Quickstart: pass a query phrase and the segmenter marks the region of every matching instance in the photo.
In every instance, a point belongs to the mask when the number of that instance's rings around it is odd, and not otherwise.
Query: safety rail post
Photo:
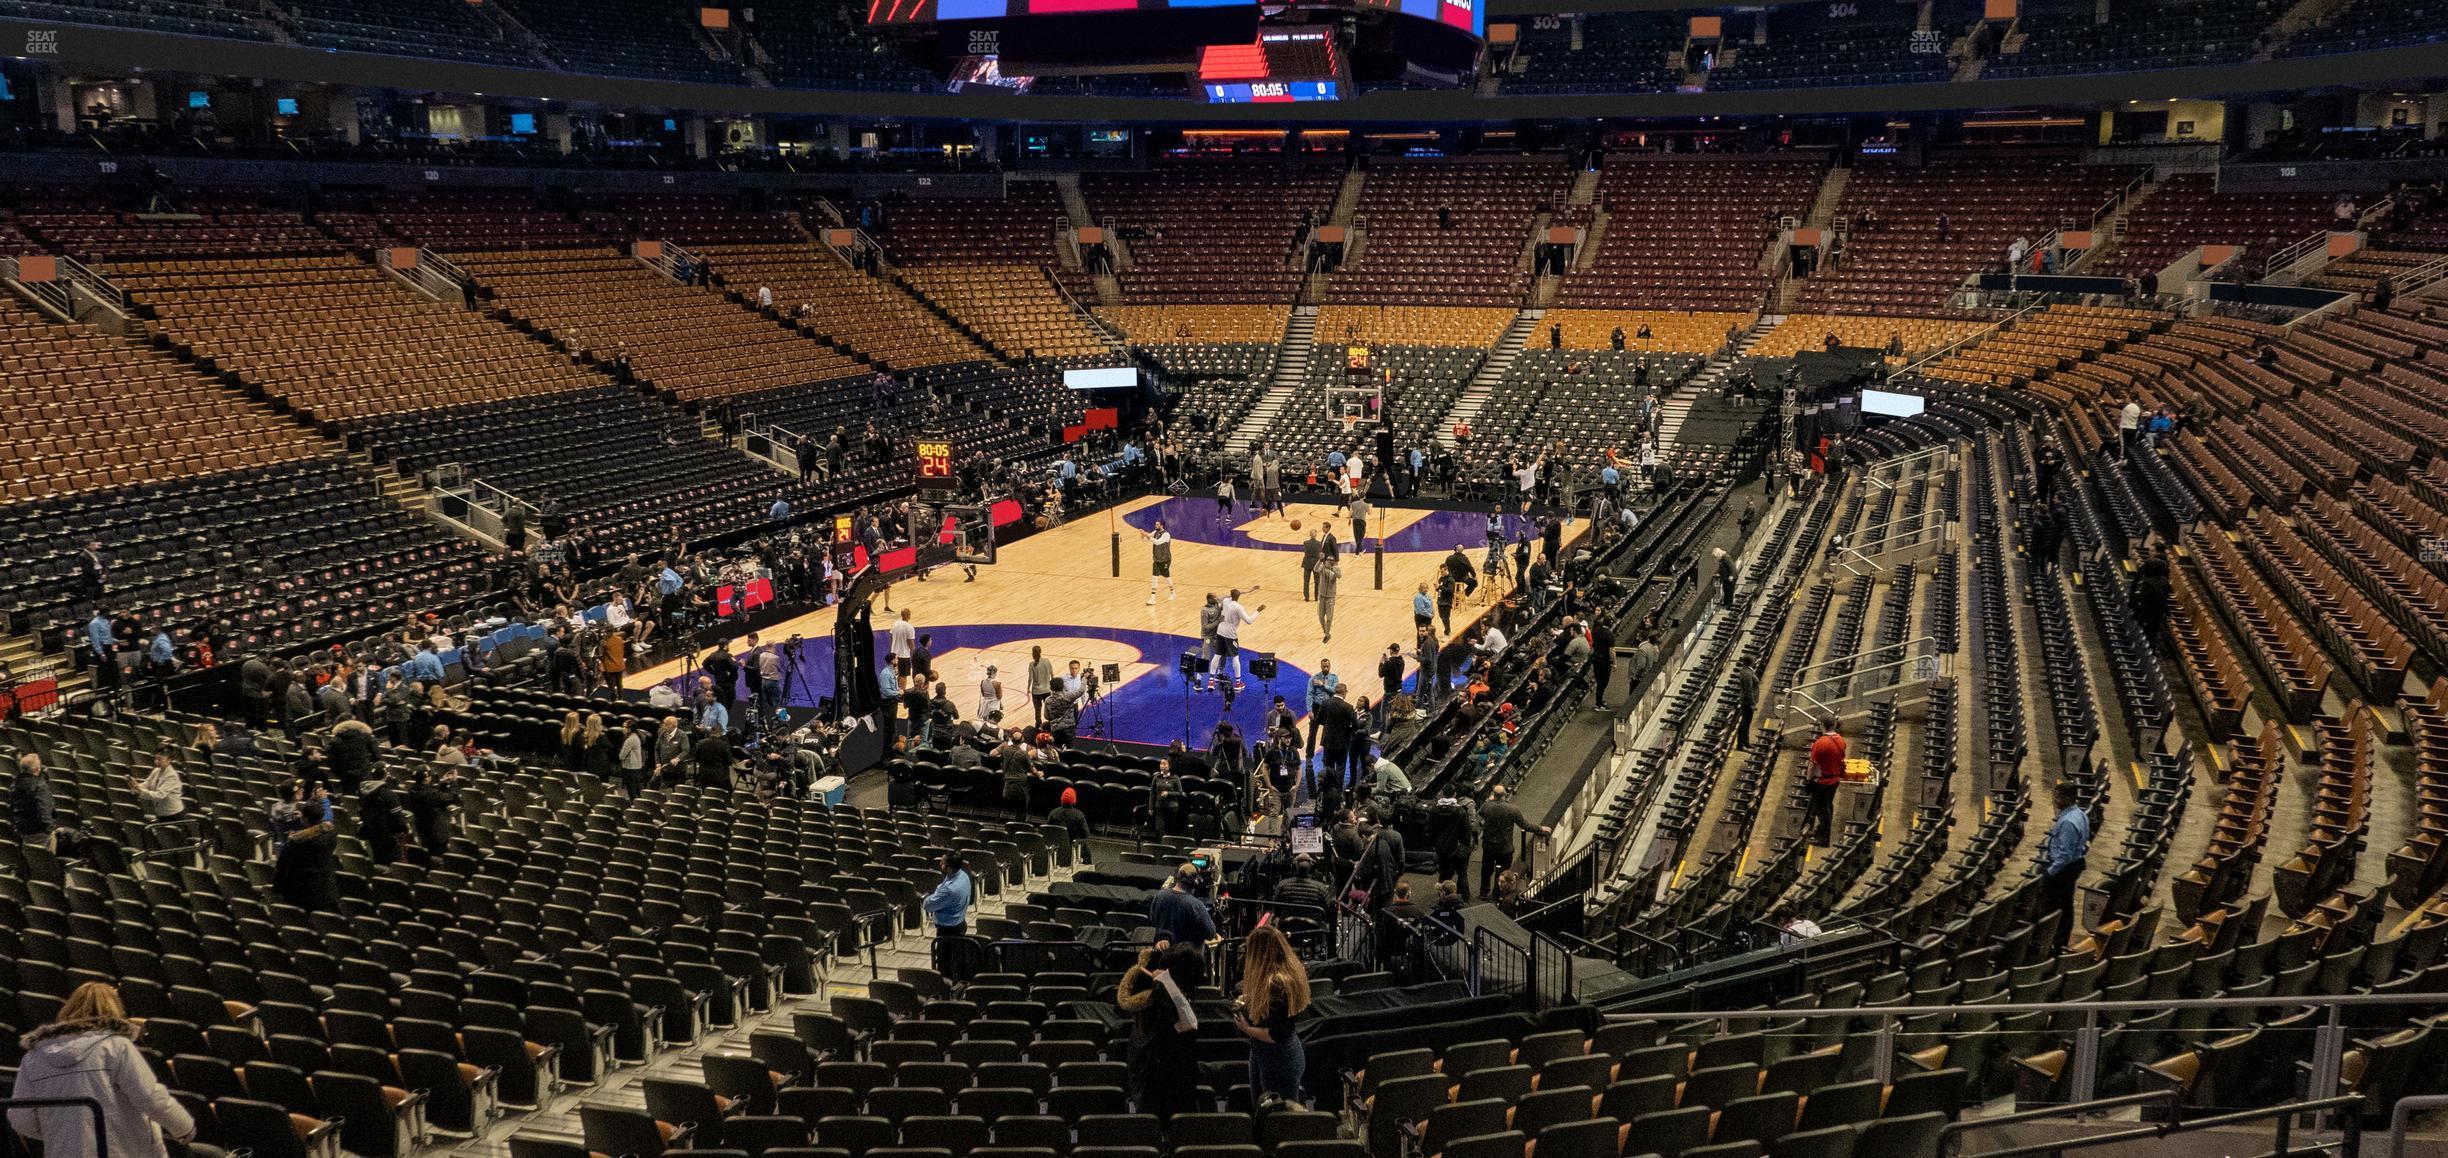
[[[2076,1118],[2118,1109],[2164,1103],[2171,1115],[2176,1114],[2181,1091],[2171,1088],[2049,1106],[1991,1117],[1964,1118],[1949,1122],[1942,1128],[1938,1142],[1938,1154],[1943,1158],[1950,1158],[1963,1135],[2010,1125],[2069,1117]]]
[[[94,1155],[109,1155],[105,1112],[99,1100],[91,1097],[34,1098],[0,1097],[0,1111],[12,1109],[37,1109],[74,1106],[84,1108],[92,1118],[95,1135]]]

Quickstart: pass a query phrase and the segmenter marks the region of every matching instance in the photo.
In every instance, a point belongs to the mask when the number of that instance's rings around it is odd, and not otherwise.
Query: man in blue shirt
[[[89,649],[98,662],[106,662],[110,660],[117,643],[107,611],[98,608],[86,628]]]
[[[777,523],[784,523],[789,520],[791,513],[791,508],[786,498],[777,497],[768,512],[770,521]]]
[[[148,659],[157,675],[167,675],[175,664],[176,654],[174,642],[167,627],[158,628],[149,644]]]
[[[1149,897],[1147,922],[1161,940],[1169,940],[1177,945],[1202,946],[1216,937],[1216,929],[1205,902],[1185,891],[1181,885],[1179,872]]]
[[[1621,478],[1621,472],[1615,465],[1609,463],[1600,470],[1600,478],[1605,491],[1610,500],[1617,499]]]
[[[938,885],[922,902],[922,909],[929,916],[937,937],[953,937],[966,935],[968,928],[968,911],[974,899],[975,887],[973,877],[966,871],[964,859],[958,853],[946,853],[942,859],[943,876]]]
[[[676,595],[683,587],[683,580],[674,569],[667,565],[659,571],[656,580],[656,586],[659,593],[666,597]]]
[[[697,708],[696,724],[710,732],[727,734],[729,730],[728,711],[709,689],[700,693]]]
[[[2091,834],[2088,814],[2078,805],[2075,787],[2070,782],[2060,781],[2055,787],[2054,798],[2057,815],[2046,839],[2042,869],[2043,913],[2054,911],[2061,915],[2058,931],[2059,944],[2063,946],[2069,933],[2078,927],[2075,900]]]
[[[1331,660],[1321,659],[1319,667],[1311,676],[1307,685],[1306,702],[1309,723],[1303,759],[1314,756],[1318,742],[1320,725],[1317,709],[1324,700],[1331,697],[1341,687],[1339,677],[1332,671]]]
[[[432,686],[445,682],[445,669],[440,659],[433,651],[430,645],[420,646],[418,653],[403,665],[408,679]]]

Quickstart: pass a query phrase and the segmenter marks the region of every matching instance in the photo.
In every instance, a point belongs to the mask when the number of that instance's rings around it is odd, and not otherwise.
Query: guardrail
[[[1875,1024],[1882,1045],[1876,1061],[1879,1079],[1889,1081],[1896,1038],[1905,1022],[1927,1016],[1997,1015],[1990,1029],[1949,1031],[1958,1042],[2004,1032],[2005,1022],[2024,1014],[2079,1018],[2068,1063],[2067,1104],[2088,1102],[2097,1096],[2102,1037],[2112,1026],[2103,1025],[2103,1015],[2280,1008],[2319,1012],[2306,1073],[2312,1090],[2335,1089],[2341,1079],[2343,1058],[2352,1028],[2342,1016],[2350,1008],[2448,1005],[2448,994],[2410,991],[2402,993],[2310,994],[2149,1000],[2090,999],[2042,1002],[1971,1002],[1958,1004],[1686,1011],[1647,1010],[1607,1015],[1608,1020],[1622,1022],[1715,1023],[1728,1032],[1739,1025],[1809,1022],[1836,1018]],[[2326,1111],[2367,1099],[2325,1097],[2303,1112]],[[2234,1035],[2238,1030],[2214,1024],[2200,1030],[2205,1041]],[[2071,1142],[2041,1149],[2072,1148]]]
[[[431,494],[427,508],[438,519],[467,527],[481,535],[516,549],[516,545],[509,543],[509,520],[513,511],[519,512],[522,519],[540,514],[541,507],[466,473],[464,463],[444,463],[424,473],[423,479]]]
[[[2035,301],[1984,329],[1960,338],[1908,363],[1896,372],[1898,376],[1920,372],[1923,367],[1952,355],[2006,329],[2030,314],[2045,308],[2046,302]]]

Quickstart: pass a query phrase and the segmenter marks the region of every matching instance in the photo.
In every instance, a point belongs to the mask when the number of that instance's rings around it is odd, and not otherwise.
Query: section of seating
[[[297,0],[287,5],[298,43],[347,51],[457,60],[503,67],[536,68],[541,62],[524,47],[510,39],[502,26],[477,7],[455,0],[388,0],[380,5],[333,0]]]
[[[78,918],[33,898],[7,908],[11,988],[23,1010],[45,1017],[83,980],[110,982],[146,1028],[146,1057],[196,1117],[200,1144],[299,1154],[300,1139],[345,1135],[348,1153],[404,1158],[433,1136],[451,1144],[473,1137],[498,1113],[544,1111],[563,1090],[609,1088],[611,1072],[697,1052],[708,1035],[754,1026],[792,1001],[811,998],[835,962],[919,928],[934,856],[963,855],[987,905],[1018,896],[1073,860],[1069,839],[1028,824],[989,824],[678,789],[611,797],[591,774],[486,761],[455,768],[449,809],[418,828],[418,861],[397,862],[398,837],[380,837],[351,791],[331,812],[337,835],[315,866],[275,875],[264,855],[298,826],[264,805],[310,756],[272,736],[245,756],[194,750],[190,725],[141,720],[114,723],[26,722],[0,729],[0,754],[39,756],[58,807],[113,850],[66,866],[41,843],[7,848],[9,874],[45,901],[109,892],[146,919]],[[748,1028],[749,1055],[706,1058],[704,1080],[744,1097],[761,1087],[766,1115],[831,1104],[846,1080],[860,1100],[895,1075],[914,1094],[923,1070],[895,1074],[881,1059],[926,1040],[929,1025],[1017,1051],[1039,1034],[1096,1058],[1110,1027],[1079,1039],[1047,1016],[1064,997],[1050,984],[1027,1020],[942,1021],[953,991],[940,975],[918,968],[888,1008],[889,979],[873,981],[872,997],[835,996],[836,1013],[802,1012],[802,1034]],[[648,1073],[646,1113],[589,1098],[578,1111],[588,1142],[638,1156],[663,1153],[659,1114],[695,1124],[697,1143],[780,1144],[771,1119],[728,1116],[705,1086]],[[187,810],[172,831],[200,843],[187,866],[145,864],[134,853],[152,846],[132,785],[156,748],[179,753]],[[382,749],[379,766],[407,784],[447,771],[411,749]],[[1064,1086],[1100,1086],[1098,1104],[1124,1108],[1112,1065],[1063,1072]],[[968,1008],[1010,1011],[993,984],[979,984]]]
[[[54,648],[69,634],[81,639],[94,612],[107,611],[131,647],[163,628],[188,642],[208,636],[228,647],[299,645],[398,622],[405,609],[442,606],[474,596],[487,586],[477,551],[389,500],[368,475],[332,456],[317,456],[162,481],[146,476],[107,494],[46,495],[0,508],[0,542],[23,569],[5,596],[10,630],[38,632]],[[96,541],[109,561],[100,593],[82,589],[76,552]]]
[[[943,85],[942,78],[907,60],[898,43],[868,33],[860,5],[793,5],[760,7],[739,13],[736,24],[765,50],[764,70],[775,85],[786,88],[908,92],[937,92]]]
[[[1304,227],[1326,221],[1341,179],[1341,168],[1294,161],[1199,160],[1161,163],[1141,173],[1086,173],[1081,178],[1081,194],[1100,223],[1111,223],[1129,249],[1132,265],[1119,276],[1126,296],[1132,303],[1289,301],[1299,288]]]
[[[1528,344],[1579,350],[1611,349],[1617,329],[1621,331],[1623,350],[1636,353],[1647,352],[1706,354],[1728,345],[1729,336],[1747,330],[1755,319],[1748,313],[1625,311],[1586,309],[1558,309],[1545,312]]]
[[[1355,224],[1360,232],[1356,257],[1335,276],[1331,299],[1339,303],[1410,303],[1483,306],[1520,303],[1528,286],[1530,230],[1540,214],[1561,205],[1570,191],[1571,172],[1555,160],[1463,160],[1445,161],[1388,161],[1373,167],[1363,188]]]
[[[557,250],[460,252],[447,255],[476,277],[506,315],[550,335],[573,355],[607,364],[626,353],[639,380],[690,401],[821,381],[854,372],[859,366],[849,356],[704,289],[678,285],[633,258],[605,248]]]
[[[1953,73],[1943,38],[1933,44],[1914,35],[1916,12],[1910,7],[1875,2],[1851,5],[1799,5],[1765,10],[1765,41],[1743,35],[1751,17],[1729,18],[1717,65],[1708,75],[1707,87],[1713,91],[1946,81]]]
[[[14,302],[0,302],[0,396],[12,418],[0,436],[0,502],[15,502],[272,464],[321,455],[322,449],[307,430],[247,401],[159,350],[76,326],[55,323]]]
[[[1599,200],[1607,215],[1592,264],[1568,274],[1556,301],[1562,306],[1623,309],[1687,309],[1748,312],[1759,308],[1771,283],[1760,265],[1779,218],[1806,214],[1825,168],[1825,157],[1815,153],[1772,156],[1609,153],[1605,159]]]
[[[1798,352],[1824,349],[1831,334],[1842,347],[1885,350],[1900,343],[1907,358],[1926,354],[1977,334],[1990,326],[1986,321],[1936,318],[1827,314],[1797,314],[1788,316],[1747,351],[1755,357],[1789,357]]]
[[[1371,345],[1369,371],[1354,378],[1339,348],[1326,345],[1321,327],[1321,353],[1312,360],[1292,399],[1266,432],[1266,442],[1289,458],[1286,475],[1314,470],[1325,476],[1325,456],[1331,451],[1373,450],[1374,431],[1363,425],[1345,426],[1342,409],[1333,403],[1333,388],[1355,384],[1382,391],[1400,446],[1410,446],[1439,423],[1486,356],[1484,348],[1390,344]]]
[[[2244,268],[2257,274],[2270,254],[2327,228],[2332,220],[2335,195],[2315,192],[2291,193],[2221,191],[2215,174],[2190,173],[2171,176],[2125,218],[2123,231],[2115,249],[2086,272],[2118,276],[2155,273],[2198,245],[2212,244],[2245,246]]]
[[[340,204],[325,207],[316,218],[326,229],[357,246],[418,246],[443,251],[541,247],[586,244],[596,241],[585,225],[560,212],[541,207],[532,193],[524,190],[447,189],[411,193],[383,192],[337,198]]]
[[[275,39],[271,30],[234,8],[198,0],[27,0],[23,7],[13,10],[22,19],[113,26],[227,39],[266,41]]]
[[[968,323],[1007,358],[1058,358],[1104,354],[1107,350],[1104,339],[1083,320],[1040,267],[1021,265],[937,265],[908,266],[897,274],[912,290]]]
[[[834,254],[816,249],[802,239],[797,244],[700,245],[691,250],[713,265],[734,291],[754,295],[760,287],[772,289],[775,307],[801,329],[890,370],[984,359],[987,353],[938,314],[887,280],[852,270]]]
[[[2098,19],[2098,8],[2081,0],[2031,0],[2020,8],[2009,43],[2020,41],[2017,52],[2002,52],[1983,67],[1982,78],[2004,79],[2076,73],[2102,73],[2232,63],[2248,60],[2263,34],[2282,9],[2270,0],[2155,0],[2118,6],[2110,20]]]
[[[557,506],[606,559],[682,539],[705,540],[765,522],[777,497],[799,506],[847,502],[876,480],[846,478],[821,488],[791,480],[702,436],[695,421],[623,387],[608,384],[592,389],[447,409],[383,415],[359,425],[354,432],[402,472],[415,473],[446,463],[460,463],[469,475],[531,504]]]
[[[159,331],[178,350],[238,376],[312,422],[342,425],[374,415],[576,389],[602,382],[601,376],[574,365],[551,349],[460,307],[422,299],[357,257],[333,254],[243,261],[123,261],[108,266],[109,276],[156,312]]]
[[[2448,38],[2448,5],[2430,0],[2351,0],[2330,10],[2292,38],[2285,47],[2283,55],[2302,56],[2364,51],[2401,45],[2428,43]]]
[[[1925,165],[1911,166],[1890,158],[1860,157],[1838,210],[1848,220],[1843,247],[1832,269],[1823,264],[1807,281],[1798,305],[1804,313],[1942,314],[1948,295],[1975,271],[2002,266],[2015,239],[2035,243],[2059,228],[2084,224],[2139,172],[2120,166],[2086,166],[2075,156],[2046,150],[1933,149]]]
[[[1505,91],[1527,94],[1633,91],[1660,92],[1675,90],[1683,80],[1682,57],[1688,42],[1689,21],[1671,13],[1587,13],[1534,19],[1521,22],[1513,58],[1517,74],[1504,79]]]
[[[807,242],[807,237],[776,211],[742,208],[738,196],[670,194],[624,194],[590,199],[577,217],[601,235],[620,241],[661,241],[689,247],[756,244],[771,245]],[[733,289],[752,288],[733,279]]]
[[[267,208],[275,199],[242,190],[218,191],[172,190],[169,195],[188,213],[167,215],[62,208],[49,204],[20,215],[17,223],[26,233],[56,251],[90,261],[139,256],[242,256],[260,258],[331,251],[334,241],[293,210]],[[78,200],[92,195],[90,190],[78,191]]]
[[[2092,306],[2053,306],[2023,318],[1925,368],[1931,377],[2000,386],[2018,385],[2049,372],[2072,368],[2075,363],[2164,322],[2167,317],[2154,311]]]
[[[1484,349],[1493,345],[1517,313],[1509,308],[1394,305],[1371,306],[1335,304],[1320,308],[1315,331],[1321,352],[1340,344],[1444,346]]]
[[[934,198],[896,200],[882,204],[880,228],[875,229],[891,262],[904,267],[932,264],[1015,264],[1035,267],[1051,264],[1056,258],[1055,241],[1058,232],[1071,226],[1059,191],[1051,181],[1007,181],[1000,199]]]
[[[1632,342],[1622,354],[1603,349],[1527,349],[1508,369],[1475,432],[1517,447],[1553,451],[1561,447],[1564,460],[1595,467],[1609,450],[1629,461],[1636,461],[1643,438],[1637,400],[1645,395],[1664,396],[1699,366],[1704,353],[1644,353]]]
[[[1185,346],[1210,343],[1275,344],[1281,340],[1292,308],[1282,305],[1127,305],[1098,307],[1097,315],[1119,330],[1135,345],[1148,346],[1161,344]]]
[[[736,62],[716,56],[711,43],[688,20],[697,9],[645,0],[504,0],[504,9],[544,40],[558,65],[567,71],[604,76],[629,76],[706,83],[744,84],[746,78]]]

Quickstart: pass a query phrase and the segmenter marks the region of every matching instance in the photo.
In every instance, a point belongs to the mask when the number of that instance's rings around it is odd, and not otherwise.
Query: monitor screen
[[[287,116],[296,116],[299,112],[299,105],[297,99],[284,97],[275,99],[276,115]]]
[[[189,108],[207,108],[210,104],[210,95],[204,91],[190,91],[187,95],[187,104]]]
[[[1918,395],[1872,390],[1865,390],[1861,396],[1860,410],[1865,414],[1899,417],[1911,417],[1924,413],[1925,399]]]
[[[533,135],[536,131],[535,114],[528,112],[514,112],[509,115],[508,122],[509,133],[516,135]]]
[[[1125,366],[1066,370],[1064,374],[1064,384],[1067,388],[1075,390],[1134,388],[1139,384],[1137,368]]]

